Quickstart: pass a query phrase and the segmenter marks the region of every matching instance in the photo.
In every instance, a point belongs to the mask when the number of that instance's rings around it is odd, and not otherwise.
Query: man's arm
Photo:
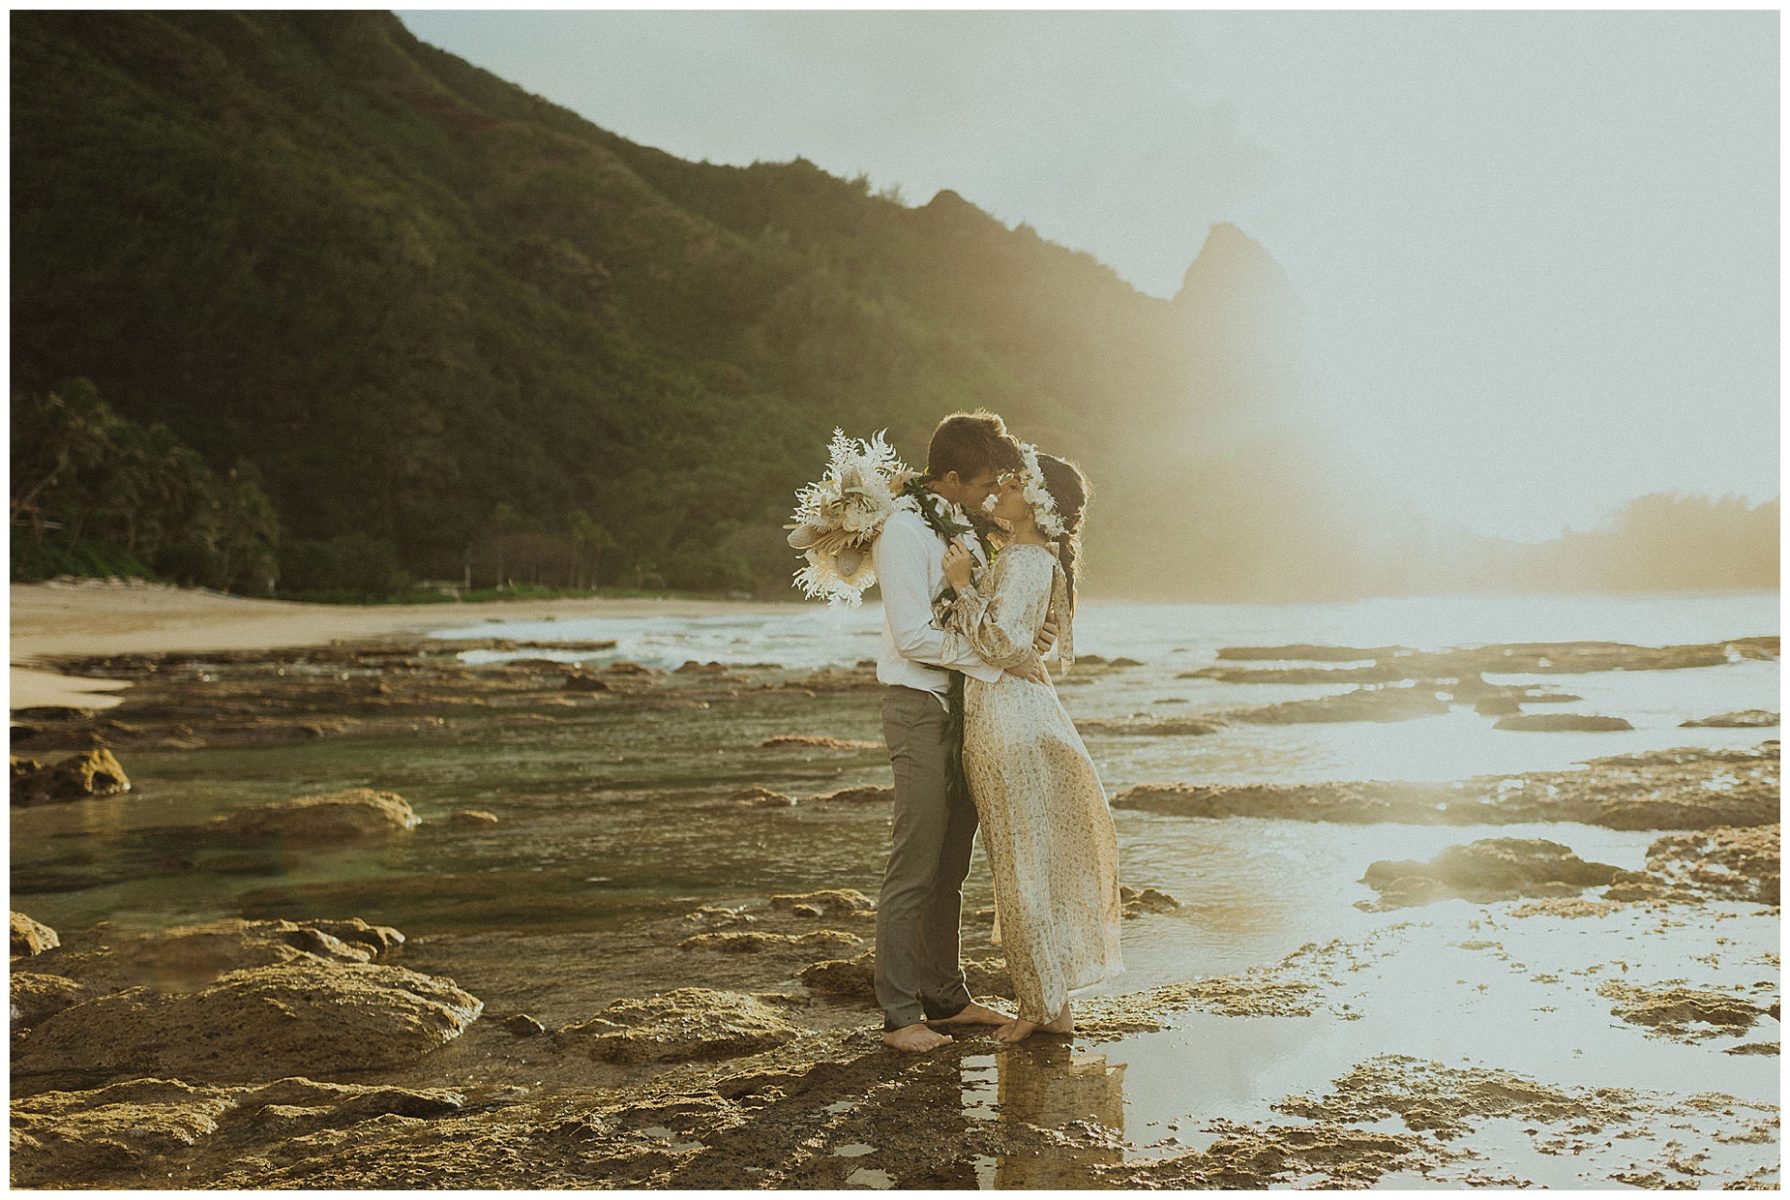
[[[930,570],[926,540],[935,536],[931,531],[907,522],[889,522],[873,546],[874,565],[889,626],[898,652],[905,658],[924,665],[954,669],[975,666],[989,667],[985,660],[956,640],[961,649],[947,657],[947,633],[933,624]]]

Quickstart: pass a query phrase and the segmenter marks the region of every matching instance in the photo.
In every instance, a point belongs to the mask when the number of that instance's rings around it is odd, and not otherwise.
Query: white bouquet
[[[870,550],[888,516],[901,508],[915,508],[913,499],[896,493],[891,485],[908,470],[885,440],[886,429],[867,441],[848,437],[837,428],[829,446],[829,462],[821,481],[800,488],[787,541],[792,548],[803,551],[807,564],[795,573],[794,583],[810,598],[825,598],[830,605],[860,606],[862,593],[876,582]]]

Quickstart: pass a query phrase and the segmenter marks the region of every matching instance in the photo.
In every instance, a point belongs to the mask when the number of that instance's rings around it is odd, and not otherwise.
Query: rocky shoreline
[[[618,939],[607,1002],[579,1003],[520,979],[472,933],[392,927],[336,907],[330,881],[268,890],[243,917],[150,929],[57,928],[13,912],[13,1185],[21,1187],[1175,1187],[1364,1186],[1421,1177],[1495,1186],[1517,1178],[1464,1146],[1474,1132],[1514,1116],[1544,1154],[1571,1154],[1589,1136],[1696,1119],[1733,1147],[1776,1143],[1777,1111],[1715,1092],[1684,1096],[1553,1084],[1504,1069],[1369,1052],[1317,1092],[1279,1095],[1262,1118],[1212,1121],[1143,1152],[1090,1048],[1133,1037],[1170,1036],[1190,1022],[1361,1022],[1377,1002],[1360,984],[1397,961],[1426,906],[1450,899],[1503,905],[1519,925],[1643,914],[1669,921],[1741,905],[1776,921],[1779,899],[1778,743],[1737,750],[1688,748],[1594,759],[1579,770],[1480,777],[1455,783],[1131,787],[1114,808],[1205,820],[1242,816],[1339,824],[1491,825],[1548,822],[1656,832],[1641,870],[1624,870],[1543,838],[1474,838],[1428,859],[1365,862],[1363,912],[1400,911],[1364,938],[1305,944],[1274,963],[1078,1002],[1075,1041],[1042,1038],[999,1055],[998,1120],[969,1104],[966,1080],[996,1068],[994,1043],[978,1032],[921,1059],[882,1046],[872,993],[874,902],[841,886],[640,915]],[[868,668],[804,671],[693,662],[668,672],[629,663],[527,658],[471,669],[455,657],[464,649],[531,650],[518,642],[389,638],[308,649],[98,656],[59,661],[61,669],[133,683],[115,710],[22,709],[13,730],[14,805],[132,805],[132,754],[368,737],[448,738],[463,720],[519,729],[594,713],[629,721],[737,704],[867,700],[878,688]],[[373,785],[243,805],[201,823],[141,831],[172,878],[206,855],[255,857],[490,835],[500,816],[468,805],[424,815],[396,790]],[[1597,985],[1613,1019],[1666,1039],[1751,1038],[1728,1054],[1775,1054],[1776,995],[1607,979]],[[821,784],[809,790],[723,785],[691,795],[692,811],[775,810],[764,818],[798,823],[814,812],[880,810],[887,787]],[[848,760],[880,748],[838,730],[755,732],[740,752]],[[1144,879],[1126,887],[1128,926],[1182,919],[1183,903]],[[1654,1186],[1711,1169],[1671,1155],[1623,1167],[1612,1180]],[[972,954],[965,962],[978,995],[1011,996],[1000,955]],[[1757,1166],[1726,1186],[1773,1186],[1776,1170]],[[1094,660],[1086,678],[1137,667]],[[493,888],[526,888],[528,876],[494,876]],[[1624,662],[1619,650],[1599,649],[1579,661]],[[47,868],[18,884],[61,886]],[[1702,647],[1662,665],[1701,665]],[[1448,702],[1483,704],[1468,686]]]

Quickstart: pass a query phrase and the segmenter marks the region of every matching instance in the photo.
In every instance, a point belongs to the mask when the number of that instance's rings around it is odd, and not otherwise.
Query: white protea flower
[[[915,508],[912,499],[891,493],[890,483],[907,469],[885,439],[886,429],[867,441],[848,437],[837,427],[829,446],[829,461],[823,478],[799,489],[787,544],[803,552],[807,565],[795,572],[794,583],[810,598],[825,598],[830,605],[859,606],[863,592],[876,582],[869,550],[887,517],[897,510]]]

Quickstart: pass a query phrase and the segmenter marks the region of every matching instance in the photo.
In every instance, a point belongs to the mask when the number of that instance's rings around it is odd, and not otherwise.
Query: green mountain
[[[1197,309],[1224,303],[1220,293],[1172,303],[1142,296],[1093,259],[1005,226],[949,191],[910,209],[800,161],[739,168],[690,163],[630,142],[415,39],[387,13],[27,12],[12,23],[14,392],[43,393],[65,378],[85,377],[124,419],[163,423],[210,464],[254,463],[279,515],[282,548],[373,537],[412,575],[458,577],[469,560],[488,570],[494,538],[549,554],[581,511],[608,532],[601,578],[783,592],[795,563],[779,531],[795,488],[816,473],[833,426],[864,435],[886,424],[909,459],[921,459],[929,427],[948,410],[987,405],[1027,437],[1082,461],[1104,494],[1135,495],[1115,482],[1140,428],[1187,411]],[[1090,547],[1097,570],[1125,557]]]
[[[102,543],[183,579],[251,589],[381,591],[418,578],[633,584],[793,595],[782,526],[798,486],[817,474],[833,427],[864,436],[882,427],[917,466],[933,423],[948,411],[987,406],[1024,437],[1081,462],[1094,484],[1086,560],[1094,590],[1216,599],[1290,599],[1371,591],[1372,518],[1334,502],[1317,449],[1293,438],[1304,396],[1294,291],[1268,253],[1232,226],[1216,226],[1172,301],[1143,296],[1091,257],[1006,226],[949,190],[912,209],[802,161],[737,167],[686,162],[618,136],[415,38],[388,12],[14,12],[12,18],[14,574],[63,540]],[[38,524],[21,555],[21,511]]]

